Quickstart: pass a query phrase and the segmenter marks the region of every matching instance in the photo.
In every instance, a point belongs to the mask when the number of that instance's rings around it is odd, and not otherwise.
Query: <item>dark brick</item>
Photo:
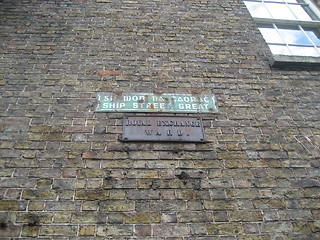
[[[104,76],[116,76],[121,74],[121,71],[111,70],[100,70],[96,72],[96,74]]]
[[[291,186],[294,187],[302,188],[313,187],[319,187],[320,185],[320,181],[314,179],[306,178],[308,179],[303,179],[292,181]]]

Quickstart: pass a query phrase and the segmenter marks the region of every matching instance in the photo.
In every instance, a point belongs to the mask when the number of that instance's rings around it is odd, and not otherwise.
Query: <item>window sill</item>
[[[320,57],[314,57],[298,56],[278,55],[273,55],[269,60],[270,66],[275,68],[288,67],[313,67],[320,68]]]

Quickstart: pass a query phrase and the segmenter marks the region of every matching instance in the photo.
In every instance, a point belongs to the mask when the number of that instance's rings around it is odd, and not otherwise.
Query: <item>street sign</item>
[[[198,117],[182,117],[174,116],[176,117],[162,116],[126,116],[123,120],[123,128],[122,141],[159,141],[182,142],[205,142],[203,128],[202,119]]]
[[[125,93],[121,94],[111,93],[97,93],[97,105],[95,111],[100,112],[152,112],[175,113],[217,113],[218,109],[216,105],[216,99],[214,95],[210,94],[201,95],[185,94],[175,94],[165,93],[161,94],[147,93]]]

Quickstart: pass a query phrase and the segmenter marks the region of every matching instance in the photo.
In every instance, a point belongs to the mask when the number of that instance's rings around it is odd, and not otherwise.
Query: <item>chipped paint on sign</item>
[[[161,94],[147,93],[127,93],[123,94],[107,93],[97,93],[97,101],[98,103],[96,109],[97,112],[146,112],[191,113],[217,113],[218,109],[216,105],[216,99],[214,95],[210,94],[203,95],[181,94],[173,94],[165,93]]]

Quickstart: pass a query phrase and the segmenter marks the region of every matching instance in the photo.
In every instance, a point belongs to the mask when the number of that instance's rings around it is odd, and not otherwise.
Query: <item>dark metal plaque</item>
[[[122,141],[159,141],[182,142],[205,142],[203,128],[202,119],[198,117],[184,117],[156,116],[126,116],[123,120],[123,128]]]

